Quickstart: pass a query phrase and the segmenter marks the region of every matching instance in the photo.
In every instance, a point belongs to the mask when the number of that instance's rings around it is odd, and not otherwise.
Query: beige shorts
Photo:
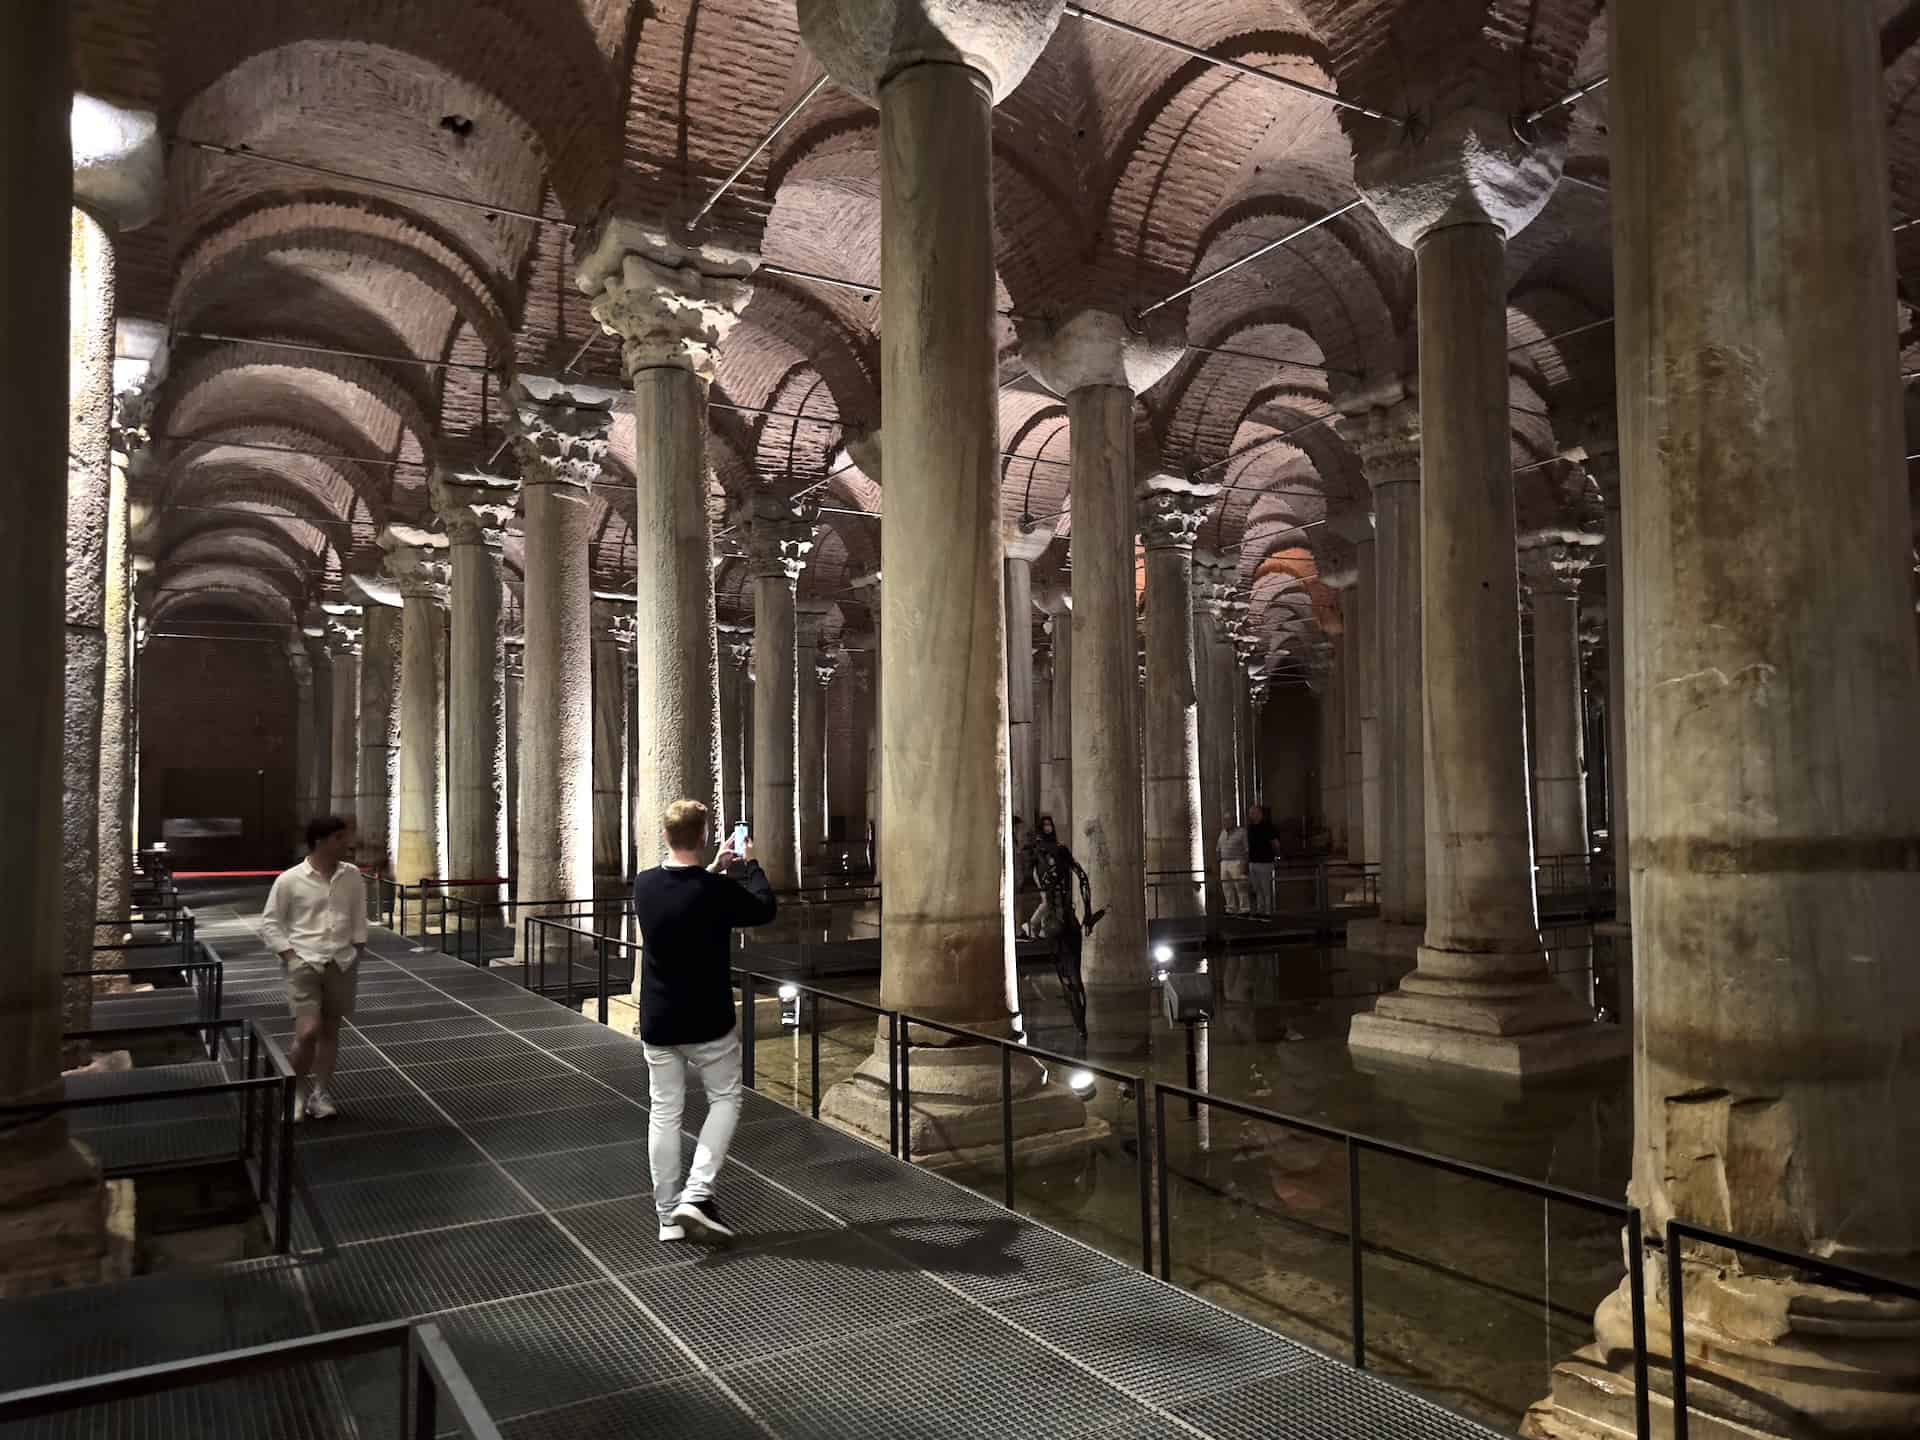
[[[357,985],[358,966],[343,969],[331,960],[321,969],[303,962],[289,965],[286,976],[286,987],[290,1011],[295,1018],[318,1016],[324,1019],[338,1021],[350,1016],[354,1007]]]

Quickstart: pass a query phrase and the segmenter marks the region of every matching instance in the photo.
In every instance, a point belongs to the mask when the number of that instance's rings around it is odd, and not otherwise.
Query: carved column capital
[[[383,570],[396,585],[403,600],[426,600],[443,607],[448,602],[450,571],[447,555],[449,544],[446,536],[403,525],[391,525],[381,532],[378,542],[384,553]]]
[[[571,384],[545,376],[523,373],[508,394],[514,413],[513,446],[522,467],[522,485],[556,485],[587,489],[599,478],[608,450],[614,394],[599,387]]]
[[[811,507],[797,507],[789,502],[770,495],[755,495],[738,511],[738,521],[747,546],[749,574],[756,579],[783,577],[796,582],[814,545],[816,511]]]
[[[659,368],[681,368],[710,383],[715,372],[714,352],[732,328],[751,297],[750,275],[757,262],[751,256],[714,247],[688,249],[672,241],[663,231],[615,218],[602,227],[575,277],[581,291],[593,297],[590,310],[605,332],[622,339],[624,372],[630,382],[640,371]]]
[[[436,472],[429,481],[430,499],[452,545],[481,545],[498,552],[503,540],[505,529],[515,510],[519,486],[513,480],[477,472]]]
[[[1196,549],[1193,562],[1192,595],[1195,608],[1208,614],[1224,634],[1245,614],[1246,604],[1238,598],[1236,588],[1238,565],[1237,556],[1222,555],[1207,549]]]
[[[1138,495],[1139,533],[1146,550],[1178,549],[1191,551],[1213,500],[1221,487],[1191,482],[1169,476],[1157,476],[1143,486]]]
[[[1530,593],[1577,596],[1582,573],[1591,561],[1591,545],[1555,537],[1539,543],[1523,545],[1519,552],[1519,572]]]
[[[1340,429],[1353,445],[1367,480],[1374,493],[1397,484],[1419,485],[1421,477],[1421,430],[1418,403],[1409,398],[1387,406],[1375,406],[1343,419]]]
[[[635,639],[636,613],[635,602],[624,597],[597,595],[591,601],[591,618],[593,638],[597,642],[611,643],[624,650],[630,650]]]
[[[753,629],[751,625],[723,622],[718,625],[718,651],[727,663],[737,670],[750,670],[753,656]]]

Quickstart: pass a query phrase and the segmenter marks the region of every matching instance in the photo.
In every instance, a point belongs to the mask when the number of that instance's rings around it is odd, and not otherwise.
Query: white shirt
[[[330,880],[321,876],[308,859],[277,876],[270,890],[262,921],[262,937],[273,954],[294,950],[297,961],[319,969],[331,960],[343,969],[350,968],[358,957],[356,947],[367,943],[368,929],[365,883],[357,868],[345,862],[338,864]]]

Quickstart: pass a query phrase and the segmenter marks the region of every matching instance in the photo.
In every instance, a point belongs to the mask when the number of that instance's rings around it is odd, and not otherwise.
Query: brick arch
[[[1227,453],[1242,418],[1278,374],[1293,382],[1303,391],[1326,394],[1328,377],[1317,367],[1325,363],[1324,352],[1313,334],[1313,316],[1290,305],[1269,304],[1237,316],[1216,330],[1201,332],[1193,338],[1208,349],[1191,349],[1156,394],[1154,407],[1166,453],[1187,464],[1210,463]],[[1209,353],[1213,348],[1286,356],[1305,362],[1304,367],[1269,367],[1235,356]]]
[[[778,479],[783,486],[798,486],[823,476],[840,444],[841,420],[827,377],[811,364],[790,369],[768,398],[768,407],[809,417],[803,420],[785,415],[763,416],[754,427],[754,462],[757,473],[765,480]]]
[[[320,457],[348,453],[341,447],[352,444],[351,434],[340,427],[315,432],[262,416],[257,423],[222,424],[189,444],[172,444],[157,490],[164,504],[198,495],[202,487],[251,486],[315,506],[334,523],[351,527],[357,511],[364,512],[364,524],[376,528],[386,520],[387,481],[353,460]]]
[[[836,411],[850,427],[877,428],[880,418],[878,338],[867,317],[860,313],[858,299],[835,300],[847,293],[764,275],[755,281],[755,294],[727,341],[728,350],[752,348],[762,334],[773,338],[805,356],[826,383]]]
[[[156,433],[203,436],[234,425],[282,422],[317,433],[351,435],[348,452],[375,457],[416,460],[430,467],[435,462],[435,430],[420,406],[389,374],[372,362],[342,356],[275,351],[242,342],[218,346],[168,376],[152,422]]]
[[[156,569],[153,573],[156,593],[152,614],[157,621],[176,605],[214,594],[249,598],[254,609],[277,621],[292,623],[298,619],[305,596],[295,596],[273,582],[266,572],[235,564],[208,563]]]
[[[166,537],[156,563],[175,570],[207,565],[238,565],[297,582],[289,592],[299,599],[309,598],[324,587],[327,573],[323,559],[305,550],[283,531],[249,525],[236,518],[184,535]]]
[[[1188,301],[1190,334],[1219,333],[1241,317],[1284,304],[1301,316],[1330,364],[1358,374],[1391,373],[1406,367],[1402,341],[1413,302],[1413,257],[1390,239],[1365,210],[1349,213],[1205,287]],[[1303,166],[1286,171],[1283,187],[1244,197],[1214,217],[1201,241],[1193,273],[1206,275],[1263,244],[1351,202],[1356,197],[1350,179],[1322,168]]]
[[[1511,369],[1542,394],[1600,397],[1612,389],[1614,348],[1611,327],[1598,327],[1563,339],[1537,343],[1605,317],[1605,311],[1595,308],[1579,295],[1555,285],[1533,285],[1511,295],[1507,308],[1507,333],[1511,347],[1508,358]]]
[[[355,47],[406,55],[416,70],[438,70],[488,100],[526,135],[568,217],[583,222],[612,195],[619,158],[621,83],[578,6],[531,0],[340,0],[317,5],[296,0],[202,0],[191,26],[171,27],[169,129],[181,129],[181,120],[202,115],[192,108],[225,79],[277,52],[303,49],[319,57],[336,56]],[[498,194],[474,197],[512,203]]]
[[[1040,517],[1061,518],[1070,508],[1070,470],[1058,462],[1070,461],[1071,439],[1066,404],[1050,396],[1016,392],[1003,397],[1002,426],[1006,441],[1000,467],[1002,517],[1015,524],[1024,512]]]
[[[1208,247],[1209,224],[1231,198],[1243,164],[1270,128],[1302,125],[1323,116],[1326,102],[1254,82],[1195,59],[1180,64],[1128,112],[1128,123],[1117,127],[1104,199],[1100,263],[1122,287],[1136,294],[1176,288],[1197,266]],[[1324,88],[1334,88],[1321,46],[1311,34],[1273,28],[1245,29],[1248,15],[1197,10],[1180,23],[1181,34],[1194,46]],[[1335,130],[1317,147],[1292,161],[1351,176],[1351,153]]]
[[[257,508],[287,502],[267,499],[243,499],[229,493],[216,513],[171,510],[165,513],[158,553],[172,557],[184,546],[208,536],[232,532],[258,535],[285,552],[288,557],[311,569],[310,562],[317,561],[322,572],[332,575],[341,571],[347,554],[336,527],[279,510]]]
[[[247,268],[266,256],[305,251],[361,258],[408,275],[439,297],[482,338],[490,353],[509,358],[513,353],[513,335],[502,281],[487,279],[467,256],[432,231],[399,212],[331,198],[267,205],[201,234],[180,257],[171,309],[174,326],[193,329],[196,313],[248,283]]]

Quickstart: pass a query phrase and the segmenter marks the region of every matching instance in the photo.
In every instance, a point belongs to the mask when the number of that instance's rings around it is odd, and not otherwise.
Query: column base
[[[1445,978],[1441,972],[1459,966],[1462,956],[1419,947],[1416,968],[1395,991],[1381,997],[1372,1012],[1355,1015],[1350,1026],[1349,1048],[1422,1064],[1449,1065],[1523,1078],[1568,1072],[1623,1058],[1630,1053],[1631,1037],[1623,1027],[1596,1023],[1591,1010],[1551,980],[1541,957],[1539,974],[1488,979]]]
[[[1920,1305],[1859,1295],[1809,1284],[1688,1267],[1688,1433],[1701,1440],[1775,1440],[1811,1435],[1859,1440],[1888,1440],[1920,1434]],[[1622,1288],[1603,1301],[1596,1315],[1596,1340],[1554,1367],[1550,1396],[1530,1408],[1520,1432],[1534,1440],[1620,1440],[1635,1435],[1630,1301]],[[1672,1435],[1670,1331],[1660,1256],[1646,1256],[1648,1297],[1649,1405],[1653,1436]]]
[[[1396,922],[1377,917],[1352,920],[1347,924],[1345,949],[1352,951],[1414,960],[1425,937],[1425,922]]]
[[[114,1282],[131,1276],[135,1239],[133,1182],[103,1180],[93,1154],[70,1139],[54,1150],[24,1153],[0,1165],[0,1301],[60,1288]]]
[[[935,1168],[958,1168],[980,1163],[997,1164],[1003,1136],[999,1050],[989,1046],[917,1045],[913,1050],[911,1112],[904,1118],[913,1161]],[[1032,1059],[1014,1057],[1012,1117],[1016,1158],[1034,1160],[1061,1156],[1101,1139],[1111,1127],[1087,1113],[1084,1104],[1062,1083]],[[831,1087],[822,1099],[821,1118],[883,1148],[889,1143],[887,1046],[884,1038],[851,1077]]]

